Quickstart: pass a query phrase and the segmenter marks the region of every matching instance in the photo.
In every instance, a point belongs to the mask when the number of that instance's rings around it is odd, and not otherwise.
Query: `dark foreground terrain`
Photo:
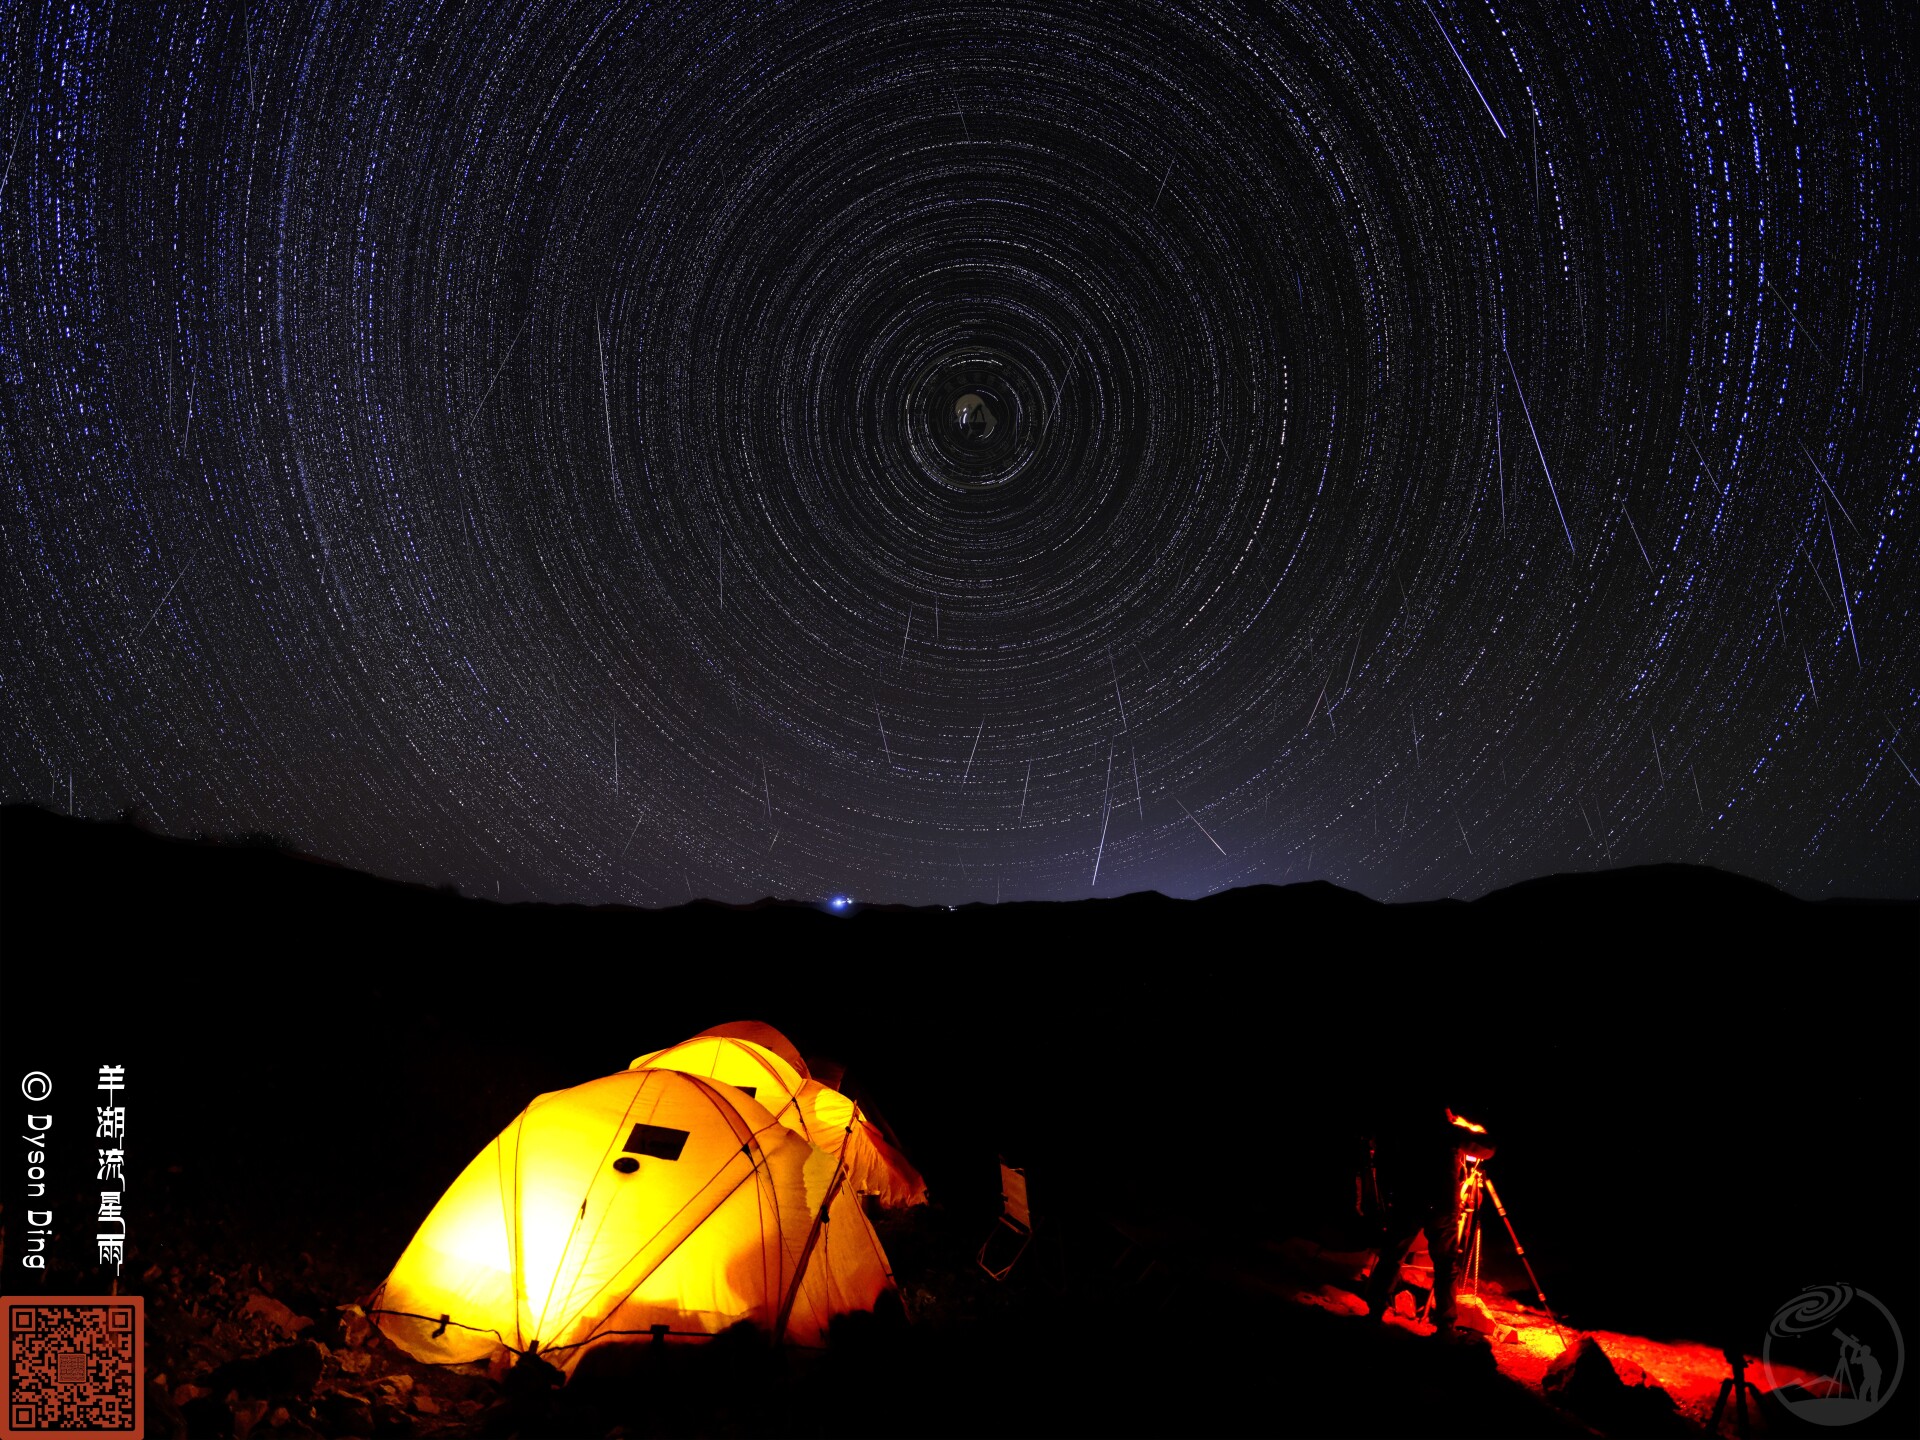
[[[927,911],[696,904],[665,912],[504,905],[376,880],[262,846],[196,844],[14,807],[0,826],[0,910],[6,1293],[104,1293],[114,1276],[94,1259],[93,1067],[126,1065],[129,1254],[120,1289],[147,1297],[150,1434],[1586,1434],[1488,1356],[1305,1303],[1296,1240],[1338,1253],[1361,1241],[1352,1216],[1355,1136],[1405,1105],[1447,1105],[1486,1121],[1501,1143],[1492,1171],[1554,1308],[1579,1327],[1758,1349],[1773,1311],[1807,1285],[1844,1281],[1874,1294],[1919,1338],[1920,1109],[1915,1060],[1920,907],[1795,901],[1752,880],[1682,866],[1546,879],[1467,903],[1386,907],[1320,883],[1181,902],[1158,897]],[[455,1173],[536,1094],[592,1079],[721,1020],[773,1022],[881,1111],[928,1179],[933,1206],[880,1220],[903,1303],[845,1325],[826,1354],[770,1353],[752,1337],[606,1357],[556,1395],[530,1377],[427,1370],[387,1346],[355,1313]],[[45,1276],[22,1270],[22,1073],[50,1074],[52,1227]],[[1006,1285],[987,1280],[972,1259],[998,1213],[996,1154],[1027,1167],[1040,1234]],[[1917,1434],[1912,1377],[1892,1405],[1846,1433]],[[1687,1433],[1685,1415],[1585,1416],[1608,1433]],[[1527,1292],[1510,1254],[1489,1252],[1488,1279]]]

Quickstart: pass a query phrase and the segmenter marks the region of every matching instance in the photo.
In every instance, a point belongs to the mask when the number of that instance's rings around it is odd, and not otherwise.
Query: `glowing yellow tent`
[[[727,1037],[749,1041],[774,1054],[790,1066],[803,1079],[811,1077],[810,1067],[797,1048],[784,1034],[770,1025],[757,1021],[738,1021],[721,1024],[702,1032],[694,1038]]]
[[[797,1049],[783,1034],[763,1022],[745,1021],[716,1026],[675,1046],[636,1058],[633,1069],[669,1069],[734,1086],[755,1097],[782,1124],[828,1155],[845,1158],[846,1184],[858,1194],[872,1196],[885,1207],[903,1207],[926,1202],[926,1185],[917,1171],[848,1096],[813,1079]]]
[[[730,1032],[749,1030],[749,1024],[717,1027],[678,1044],[634,1059],[629,1068],[670,1070],[729,1085],[755,1098],[779,1123],[813,1143],[795,1098],[808,1078],[796,1051],[791,1061],[756,1039]],[[751,1026],[786,1045],[784,1038],[767,1026]]]
[[[704,1336],[746,1319],[798,1344],[818,1344],[833,1314],[870,1309],[892,1280],[883,1250],[835,1160],[776,1123],[761,1104],[736,1089],[663,1069],[631,1070],[539,1097],[463,1171],[423,1223],[369,1308],[380,1328],[415,1359],[436,1363],[467,1362],[533,1350],[569,1371],[586,1346],[622,1336]]]
[[[847,1173],[846,1183],[860,1195],[872,1196],[884,1207],[897,1208],[926,1203],[926,1184],[916,1169],[885,1137],[851,1098],[810,1078],[795,1097],[811,1143],[831,1154],[844,1157]]]

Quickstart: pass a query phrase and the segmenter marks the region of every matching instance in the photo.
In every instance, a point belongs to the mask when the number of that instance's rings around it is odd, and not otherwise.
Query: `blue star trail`
[[[1777,3],[1509,6],[801,3],[151,4],[18,6],[0,24],[0,529],[5,546],[0,773],[5,798],[187,834],[265,833],[334,861],[490,896],[646,904],[778,894],[943,904],[1327,879],[1385,899],[1470,894],[1549,872],[1656,861],[1710,862],[1807,894],[1910,893],[1920,868],[1920,626],[1914,512],[1920,426],[1901,11]]]

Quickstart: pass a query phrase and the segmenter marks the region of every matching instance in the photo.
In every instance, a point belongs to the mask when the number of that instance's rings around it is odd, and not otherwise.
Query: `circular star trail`
[[[23,9],[5,33],[0,248],[6,646],[0,657],[5,796],[190,833],[260,832],[373,871],[505,897],[644,903],[775,894],[950,903],[1327,878],[1384,898],[1474,893],[1545,872],[1662,860],[1713,862],[1807,893],[1911,893],[1920,847],[1915,534],[1914,131],[1897,10],[1782,4],[1277,6],[550,3],[285,7],[235,2]]]

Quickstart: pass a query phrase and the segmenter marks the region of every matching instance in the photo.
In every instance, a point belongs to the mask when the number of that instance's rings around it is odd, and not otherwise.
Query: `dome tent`
[[[812,1073],[809,1063],[789,1039],[773,1026],[757,1021],[736,1021],[714,1026],[693,1038],[718,1037],[729,1037],[748,1041],[774,1054],[794,1069],[802,1079],[810,1078]]]
[[[634,1059],[629,1068],[670,1070],[731,1086],[757,1100],[779,1124],[817,1145],[817,1140],[809,1133],[796,1098],[809,1077],[796,1052],[793,1062],[757,1040],[721,1032],[733,1027],[718,1027],[675,1045]],[[767,1027],[759,1026],[775,1039],[784,1039]]]
[[[383,1332],[417,1361],[458,1364],[532,1350],[569,1372],[587,1346],[620,1336],[710,1336],[744,1319],[799,1345],[819,1344],[834,1314],[870,1309],[892,1280],[882,1248],[836,1162],[775,1123],[764,1107],[738,1090],[668,1070],[632,1070],[536,1098],[458,1177],[423,1223],[368,1309]]]
[[[798,1050],[781,1032],[762,1022],[743,1021],[715,1026],[675,1046],[635,1058],[631,1068],[665,1068],[714,1080],[745,1090],[773,1113],[775,1120],[830,1156],[844,1157],[847,1186],[891,1209],[926,1202],[926,1186],[918,1172],[849,1096],[813,1078]]]
[[[875,1198],[883,1207],[898,1208],[927,1203],[926,1184],[917,1170],[885,1136],[852,1098],[815,1080],[808,1079],[796,1097],[799,1112],[813,1143],[828,1153],[844,1157],[848,1185],[858,1194]]]

